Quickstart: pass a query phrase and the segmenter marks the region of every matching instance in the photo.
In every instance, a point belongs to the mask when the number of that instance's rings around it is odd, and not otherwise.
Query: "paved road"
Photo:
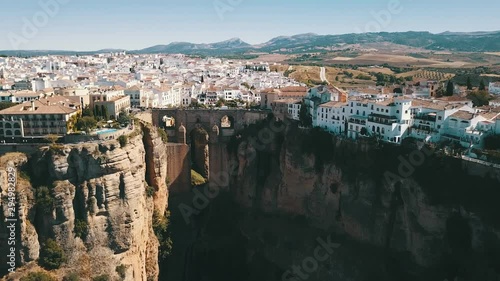
[[[322,82],[326,82],[329,83],[329,82],[326,77],[326,69],[325,67],[321,67],[320,70],[320,78]]]

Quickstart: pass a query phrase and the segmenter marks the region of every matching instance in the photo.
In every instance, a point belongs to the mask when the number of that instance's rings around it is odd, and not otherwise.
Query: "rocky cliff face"
[[[359,261],[370,259],[374,250],[381,268],[373,271],[362,266],[347,275],[348,270],[332,269],[335,264],[345,264],[346,256],[336,258],[332,253],[331,260],[314,272],[315,280],[324,280],[342,275],[345,280],[368,280],[370,275],[390,280],[427,280],[453,279],[457,276],[461,280],[495,280],[500,276],[499,251],[500,240],[499,209],[496,199],[500,193],[500,171],[494,168],[443,156],[429,148],[413,146],[391,147],[369,142],[353,142],[316,131],[301,130],[294,126],[289,126],[282,141],[277,137],[266,145],[257,142],[241,141],[232,156],[239,164],[237,176],[233,179],[232,192],[240,205],[275,216],[300,217],[307,221],[307,228],[314,229],[311,233],[334,233],[341,236],[344,247],[353,247],[347,254]],[[289,265],[301,262],[308,249],[287,250],[288,254],[277,255],[287,244],[287,237],[291,234],[275,229],[272,233],[281,233],[271,245],[265,246],[260,251],[270,263],[286,268],[285,258]],[[258,237],[254,228],[249,228],[245,235]],[[367,275],[359,275],[364,269]]]
[[[168,194],[166,183],[167,172],[166,146],[153,129],[144,128],[144,133],[131,137],[124,148],[116,141],[75,145],[67,145],[62,148],[52,149],[43,149],[35,155],[19,157],[15,164],[23,174],[29,175],[29,179],[21,179],[18,186],[19,204],[21,210],[20,235],[22,247],[18,262],[18,268],[38,258],[39,247],[46,238],[53,238],[63,249],[67,260],[62,269],[55,271],[56,275],[63,276],[69,272],[75,272],[84,280],[102,274],[108,274],[112,277],[117,275],[114,269],[122,264],[126,269],[126,280],[158,280],[158,241],[152,229],[152,216],[155,211],[162,215],[167,208]],[[34,193],[42,186],[48,186],[53,205],[48,212],[42,212],[37,204]],[[2,169],[13,155],[2,156]],[[23,269],[11,278],[18,278],[23,274]],[[6,179],[1,172],[2,187]]]

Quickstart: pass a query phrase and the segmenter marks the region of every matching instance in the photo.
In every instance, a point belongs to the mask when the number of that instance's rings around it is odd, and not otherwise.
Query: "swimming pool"
[[[117,129],[106,129],[98,131],[97,130],[96,134],[99,135],[103,134],[112,133],[117,131]]]

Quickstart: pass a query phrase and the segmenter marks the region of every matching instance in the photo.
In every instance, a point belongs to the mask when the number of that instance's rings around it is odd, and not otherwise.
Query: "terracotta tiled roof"
[[[475,116],[475,114],[465,111],[461,111],[461,110],[455,113],[450,116],[451,117],[464,120],[472,120]]]
[[[62,101],[69,97],[53,97],[45,99],[37,100],[30,102],[26,102],[0,111],[0,115],[19,115],[42,114],[70,114],[75,112],[78,110],[69,107],[69,104],[74,103],[69,100],[67,104]],[[34,111],[32,106],[32,102],[34,106]]]

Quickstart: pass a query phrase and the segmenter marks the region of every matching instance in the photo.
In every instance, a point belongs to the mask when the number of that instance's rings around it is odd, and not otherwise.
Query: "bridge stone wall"
[[[179,133],[179,128],[182,124],[186,129],[187,143],[190,143],[189,135],[195,128],[200,127],[206,130],[209,134],[209,139],[210,143],[214,143],[225,142],[238,131],[242,129],[246,126],[254,123],[267,117],[269,111],[253,110],[245,110],[237,109],[233,110],[199,109],[152,109],[152,119],[153,125],[165,129],[169,137],[169,141],[174,142],[180,142]],[[222,119],[227,115],[232,122],[232,128],[221,128]],[[167,127],[163,120],[164,116],[175,118],[175,127]],[[218,133],[214,131],[216,125]]]

